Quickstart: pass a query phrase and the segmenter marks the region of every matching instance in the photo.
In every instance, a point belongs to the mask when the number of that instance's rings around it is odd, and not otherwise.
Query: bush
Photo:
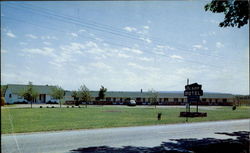
[[[49,108],[49,106],[46,107]]]
[[[74,108],[74,106],[71,107]]]
[[[4,106],[6,103],[4,97],[1,97],[1,106]]]
[[[40,108],[43,108],[41,105]]]
[[[55,108],[53,105],[52,108]]]
[[[81,108],[79,105],[78,108]]]
[[[69,106],[66,107],[69,108]]]

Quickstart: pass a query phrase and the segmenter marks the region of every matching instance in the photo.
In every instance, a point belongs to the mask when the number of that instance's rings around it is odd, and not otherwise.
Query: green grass
[[[155,109],[152,107],[147,108],[135,107],[111,107],[107,106],[101,107],[92,106],[87,108],[32,108],[17,108],[1,109],[1,133],[17,133],[28,132],[49,131],[60,130],[83,129],[101,128],[112,127],[136,126],[147,125],[167,124],[174,123],[185,123],[186,118],[178,117],[180,111],[186,111],[182,108],[159,108]],[[207,112],[209,117],[199,118],[189,118],[189,122],[211,121],[222,120],[236,119],[249,118],[250,107],[243,106],[245,107],[239,107],[234,111],[232,111],[231,107],[222,107],[217,109],[211,110],[201,110],[201,112]],[[158,121],[157,116],[158,111],[162,113],[162,120]]]

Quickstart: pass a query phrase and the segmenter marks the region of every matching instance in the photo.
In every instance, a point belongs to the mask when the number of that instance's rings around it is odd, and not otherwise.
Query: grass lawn
[[[180,111],[185,111],[185,108],[171,108],[163,107],[159,108],[149,107],[141,108],[143,107],[131,107],[123,106],[125,107],[99,106],[88,106],[88,108],[29,108],[13,108],[1,109],[1,133],[16,133],[27,132],[50,131],[62,130],[81,129],[103,128],[110,127],[136,126],[145,125],[169,124],[172,123],[184,123],[187,119],[179,117]],[[220,120],[238,119],[249,118],[250,107],[242,106],[244,107],[239,107],[234,111],[232,111],[231,107],[220,107],[215,109],[207,110],[199,110],[202,112],[207,112],[209,117],[201,118],[189,118],[189,122],[213,121]],[[158,121],[157,116],[158,111],[162,113],[162,120]],[[191,110],[195,112],[195,109]]]

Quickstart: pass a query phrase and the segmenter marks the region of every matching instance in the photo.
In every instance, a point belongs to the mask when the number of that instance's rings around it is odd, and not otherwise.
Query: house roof
[[[56,86],[42,85],[33,85],[35,91],[36,91],[40,94],[51,94],[52,90],[53,86],[54,87]],[[13,94],[14,93],[17,94],[26,89],[28,85],[11,84],[8,84],[7,87],[7,89],[11,90]]]

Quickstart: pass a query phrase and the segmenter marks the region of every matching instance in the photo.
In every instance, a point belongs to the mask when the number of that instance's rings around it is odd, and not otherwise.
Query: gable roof
[[[36,91],[40,94],[51,94],[52,92],[52,88],[56,86],[42,85],[33,85],[35,91]],[[11,90],[13,92],[11,93],[17,94],[26,89],[28,85],[12,84],[8,84],[7,86],[7,90]]]

